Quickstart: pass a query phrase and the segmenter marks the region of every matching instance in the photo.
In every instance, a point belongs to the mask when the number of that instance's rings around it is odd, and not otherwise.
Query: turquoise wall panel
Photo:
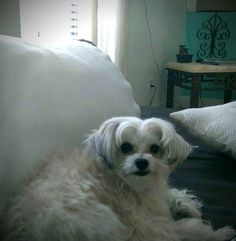
[[[209,12],[189,12],[187,15],[186,41],[186,44],[189,48],[190,52],[194,54],[194,59],[197,59],[197,53],[199,49],[200,44],[202,41],[197,38],[197,34],[198,30],[202,28],[202,25],[204,21],[208,21],[215,13]],[[226,23],[227,23],[227,28],[230,32],[230,37],[226,40],[222,40],[224,41],[226,45],[226,49],[225,47],[227,53],[224,59],[227,60],[236,60],[236,12],[228,12],[224,13],[218,13],[218,14],[222,20]]]
[[[212,12],[187,12],[187,19],[186,34],[185,41],[186,45],[189,49],[189,52],[193,54],[193,61],[198,60],[197,54],[200,47],[199,47],[202,41],[197,38],[197,34],[198,30],[202,28],[203,21],[207,21],[216,13]],[[236,12],[220,12],[216,14],[218,14],[223,21],[227,23],[227,28],[230,32],[230,36],[227,40],[223,40],[227,46],[225,48],[226,52],[226,56],[222,60],[231,60],[236,61]],[[223,99],[223,91],[202,91],[201,96],[209,98],[216,98]],[[188,96],[190,92],[186,90],[182,90],[182,96]],[[209,83],[207,84],[203,84],[203,87],[210,87],[214,84]],[[233,94],[233,100],[236,100],[236,92],[234,89]]]

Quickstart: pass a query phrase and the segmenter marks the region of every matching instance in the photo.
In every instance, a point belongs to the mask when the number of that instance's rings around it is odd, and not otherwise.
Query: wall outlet
[[[153,88],[155,86],[155,82],[154,79],[150,78],[149,81],[149,88]]]

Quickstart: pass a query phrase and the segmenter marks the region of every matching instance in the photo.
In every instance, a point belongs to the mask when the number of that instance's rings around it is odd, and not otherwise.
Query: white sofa
[[[25,43],[19,39],[0,35],[0,212],[5,208],[11,195],[18,189],[20,183],[26,176],[33,166],[44,156],[62,149],[78,147],[85,136],[91,129],[97,128],[102,121],[113,116],[139,116],[140,110],[133,97],[131,87],[125,79],[117,66],[113,64],[109,57],[97,48],[87,43],[76,41],[52,48],[44,48]]]

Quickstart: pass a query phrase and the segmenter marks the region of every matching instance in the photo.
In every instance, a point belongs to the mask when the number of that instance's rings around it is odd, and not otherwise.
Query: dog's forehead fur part
[[[121,122],[117,129],[116,134],[116,142],[119,146],[123,141],[129,141],[130,139],[131,143],[140,142],[148,144],[159,142],[160,140],[163,136],[163,129],[166,126],[165,121],[162,120],[157,118],[153,118],[145,120],[141,120],[136,118],[130,118],[126,120],[122,122]]]
[[[159,118],[152,118],[145,120],[144,124],[145,124],[144,126],[147,132],[148,131],[149,131],[153,133],[158,133],[160,136],[161,134],[161,142],[163,146],[166,146],[172,139],[173,141],[174,136],[176,133],[174,128],[171,123]]]
[[[122,142],[122,140],[127,139],[127,135],[129,136],[133,136],[137,135],[138,132],[142,122],[140,119],[132,118],[130,118],[125,121],[121,122],[117,129],[116,134],[116,141],[119,146]]]

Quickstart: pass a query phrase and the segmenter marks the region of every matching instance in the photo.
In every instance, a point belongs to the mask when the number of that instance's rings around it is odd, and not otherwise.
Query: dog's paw
[[[215,231],[216,239],[218,241],[231,241],[234,236],[236,235],[236,231],[230,227],[225,227],[221,228]]]
[[[169,198],[169,203],[170,209],[172,216],[175,220],[188,217],[189,218],[201,218],[202,215],[201,210],[202,204],[200,200],[197,197],[186,190],[171,189],[169,193],[170,193]]]

